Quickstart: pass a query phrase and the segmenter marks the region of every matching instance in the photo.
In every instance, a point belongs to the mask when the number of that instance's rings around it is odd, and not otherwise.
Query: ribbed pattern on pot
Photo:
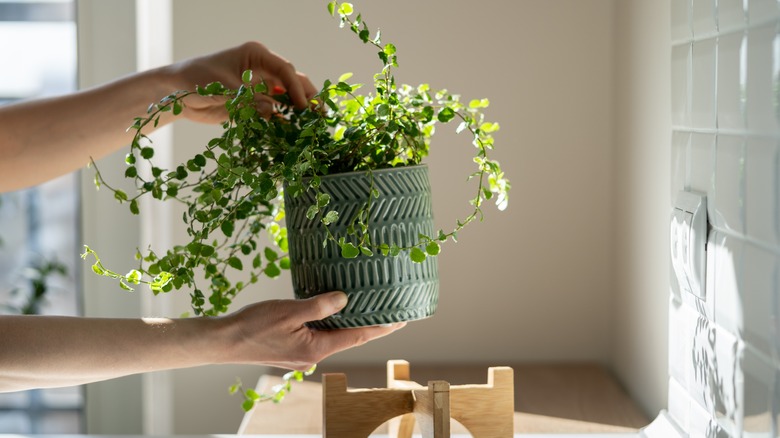
[[[353,259],[341,258],[339,246],[331,242],[323,246],[326,232],[318,217],[313,220],[306,219],[306,210],[315,202],[314,193],[310,191],[295,198],[285,198],[289,248],[293,286],[297,298],[307,298],[326,291],[343,290],[349,295],[349,305],[338,314],[324,320],[311,322],[310,326],[323,329],[354,327],[414,320],[427,317],[434,314],[438,300],[438,275],[436,258],[428,258],[422,263],[413,263],[405,253],[397,257],[386,257],[376,252],[372,257],[361,255]],[[428,170],[426,166],[410,167],[373,171],[374,186],[380,195],[372,200],[369,225],[373,242],[407,246],[416,242],[420,233],[434,235]],[[340,211],[340,219],[330,226],[331,232],[338,237],[343,236],[353,216],[367,201],[371,183],[370,177],[364,171],[322,177],[321,190],[332,197],[327,209]]]

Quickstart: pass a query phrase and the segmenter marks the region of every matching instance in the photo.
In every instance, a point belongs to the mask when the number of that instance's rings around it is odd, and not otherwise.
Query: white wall
[[[487,208],[486,221],[461,233],[458,245],[447,245],[440,257],[441,299],[436,317],[411,324],[400,333],[329,359],[331,363],[380,363],[397,357],[417,362],[460,361],[498,364],[514,361],[594,361],[607,363],[611,360],[613,307],[613,142],[613,0],[499,1],[355,2],[371,27],[381,27],[385,42],[394,42],[399,50],[398,80],[411,83],[426,82],[461,93],[465,99],[488,97],[491,101],[490,115],[502,125],[495,152],[513,183],[510,208],[502,214]],[[225,1],[179,0],[173,2],[174,58],[181,59],[257,38],[290,59],[317,84],[350,70],[360,81],[369,84],[377,56],[326,14],[325,2],[236,0]],[[233,432],[240,422],[238,401],[222,395],[237,374],[250,384],[261,370],[248,367],[221,367],[175,372],[175,433]],[[444,132],[437,139],[430,158],[437,224],[445,228],[467,214],[470,192],[463,183],[470,170],[470,141]],[[213,128],[184,123],[175,126],[175,158],[186,158],[216,133]],[[288,276],[245,293],[244,302],[292,295]]]
[[[620,0],[615,2],[615,55],[616,63],[614,165],[613,206],[615,215],[614,232],[615,249],[613,270],[615,295],[612,359],[616,372],[630,393],[651,417],[666,406],[667,364],[667,316],[669,281],[670,134],[670,97],[669,4],[665,1]]]

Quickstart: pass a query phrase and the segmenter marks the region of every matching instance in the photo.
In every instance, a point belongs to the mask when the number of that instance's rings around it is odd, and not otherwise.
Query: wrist
[[[235,362],[235,355],[237,340],[236,329],[230,319],[226,317],[197,317],[178,320],[186,327],[185,332],[188,339],[180,345],[185,345],[194,362],[198,365],[223,364]]]

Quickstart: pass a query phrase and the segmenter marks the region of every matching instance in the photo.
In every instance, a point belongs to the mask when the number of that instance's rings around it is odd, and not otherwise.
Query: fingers
[[[323,319],[336,313],[345,307],[348,301],[347,295],[342,292],[336,291],[318,295],[309,299],[292,301],[291,304],[296,306],[296,316],[300,323]]]
[[[314,332],[315,342],[326,356],[345,350],[362,345],[368,342],[388,335],[404,327],[406,323],[402,322],[385,326],[377,326],[326,331],[318,331]]]
[[[308,77],[304,74],[299,72],[298,74],[301,85],[302,85],[304,94],[303,107],[311,105],[310,104],[311,99],[318,93],[317,89],[313,84]]]
[[[299,108],[303,108],[307,106],[310,99],[318,92],[306,75],[297,71],[292,63],[259,43],[248,43],[243,46],[249,53],[250,67],[254,70],[259,68],[262,77],[265,72],[269,77],[265,78],[269,86],[274,87],[280,85],[275,82],[280,81],[283,89],[287,91],[295,107]]]
[[[219,355],[221,361],[239,363],[258,363],[296,369],[305,369],[338,352],[367,343],[372,340],[388,335],[405,326],[405,322],[391,325],[324,331],[312,330],[305,326],[306,322],[323,319],[343,309],[347,302],[347,296],[342,292],[329,292],[309,299],[301,300],[271,300],[250,305],[223,319],[234,330],[225,331],[234,341],[224,342],[220,339],[220,345],[232,346],[230,352]]]

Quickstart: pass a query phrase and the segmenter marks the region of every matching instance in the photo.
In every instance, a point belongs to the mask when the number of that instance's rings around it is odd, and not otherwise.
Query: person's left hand
[[[332,354],[361,345],[372,340],[385,336],[405,326],[407,323],[398,323],[385,326],[378,326],[333,330],[311,330],[304,323],[322,319],[340,311],[347,303],[347,296],[342,292],[330,292],[307,299],[293,300],[270,300],[253,304],[223,318],[233,329],[233,333],[230,351],[222,360],[227,362],[250,363],[268,365],[304,371]]]
[[[318,92],[306,75],[296,70],[293,64],[258,42],[248,42],[239,46],[214,53],[179,62],[168,67],[180,89],[185,90],[194,90],[196,86],[205,86],[213,82],[220,82],[228,88],[238,88],[241,84],[242,72],[252,69],[253,75],[252,83],[265,82],[270,92],[274,94],[288,93],[295,107],[302,108],[308,106],[311,98]],[[220,123],[226,119],[225,99],[192,95],[185,99],[185,108],[182,114],[190,120],[207,123]],[[274,102],[270,97],[258,94],[256,98],[259,111],[266,116],[270,116]]]

